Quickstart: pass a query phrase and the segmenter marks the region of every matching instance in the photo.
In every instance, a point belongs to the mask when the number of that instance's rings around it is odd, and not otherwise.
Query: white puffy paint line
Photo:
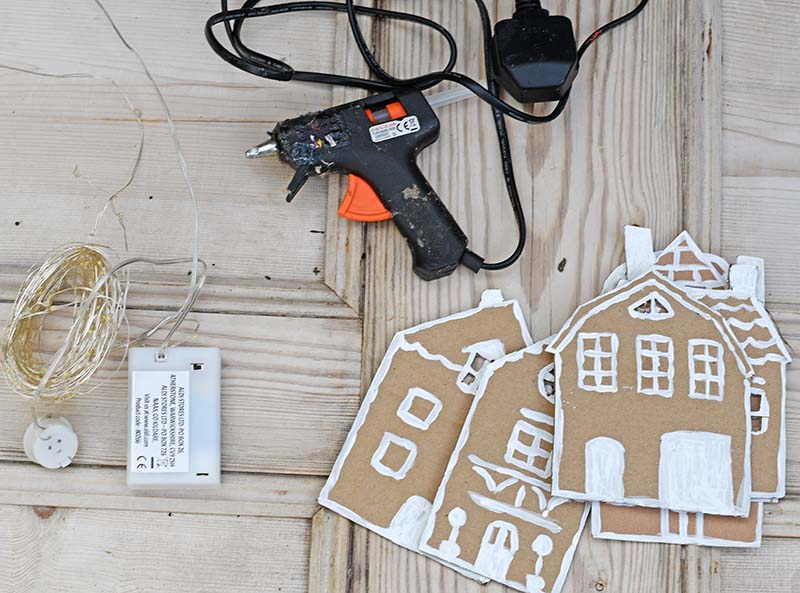
[[[566,346],[573,339],[580,328],[588,319],[625,300],[637,292],[652,286],[664,291],[687,308],[713,323],[723,338],[728,349],[733,353],[740,371],[745,377],[745,386],[749,389],[749,378],[755,373],[746,355],[722,316],[711,308],[689,297],[688,292],[662,276],[658,275],[627,290],[619,289],[620,293],[610,298],[606,295],[600,295],[586,304],[599,303],[576,321],[577,310],[569,319],[555,337],[548,348],[556,357],[555,427],[552,460],[553,465],[552,484],[552,495],[582,501],[593,501],[592,496],[584,492],[577,492],[559,487],[559,467],[563,450],[563,403],[561,399],[561,373],[564,363],[561,353]],[[736,498],[735,516],[746,516],[749,511],[750,481],[750,431],[746,430],[746,453],[744,477],[742,486]],[[662,508],[666,506],[660,499],[645,497],[624,497],[610,502],[640,506]],[[749,390],[744,400],[745,409],[749,411]],[[686,509],[694,511],[702,511],[702,509]]]
[[[409,518],[414,516],[413,512],[401,518],[397,522],[393,521],[388,528],[381,527],[367,520],[348,508],[331,499],[330,493],[338,481],[343,466],[357,440],[358,432],[363,425],[372,404],[378,396],[380,386],[388,373],[394,356],[399,350],[414,351],[424,358],[438,362],[450,370],[460,372],[463,368],[441,355],[430,354],[419,342],[409,342],[408,335],[446,322],[471,316],[487,308],[511,306],[513,314],[518,321],[523,339],[528,347],[533,343],[519,303],[515,300],[504,300],[499,290],[485,290],[478,307],[418,325],[395,334],[365,396],[357,415],[318,499],[320,505],[334,511],[348,519],[408,549],[428,555],[419,548],[419,540],[415,543],[409,541],[409,534],[413,535],[415,531],[409,523]],[[485,583],[489,580],[465,568],[450,563],[436,556],[437,560],[471,578]],[[420,528],[425,522],[418,516]],[[405,503],[414,505],[410,500]]]
[[[405,478],[408,472],[413,467],[418,451],[416,444],[408,439],[403,438],[385,431],[380,444],[372,456],[370,464],[373,469],[381,474],[399,481]],[[407,451],[407,456],[400,468],[395,470],[383,464],[382,461],[388,450],[393,445],[400,447]]]
[[[436,515],[441,511],[448,483],[469,436],[470,426],[479,402],[491,377],[495,371],[509,362],[518,361],[528,353],[536,355],[541,354],[543,350],[552,340],[553,336],[508,355],[488,365],[481,379],[475,398],[465,421],[457,442],[449,461],[441,484],[434,499],[432,512],[429,514],[427,524],[423,532],[420,551],[445,562],[449,565],[467,571],[475,570],[476,566],[452,555],[458,546],[446,545],[444,550],[431,544],[430,540],[436,521]],[[558,577],[548,593],[560,593],[569,570],[589,513],[588,503],[584,508],[579,526],[562,560]],[[473,454],[468,459],[476,465],[502,471],[514,478],[547,488],[548,485],[509,468],[503,468],[482,460]],[[529,593],[528,585],[506,579],[495,579],[501,583],[524,593]],[[551,498],[552,508],[569,501],[560,499],[556,502]],[[535,593],[546,593],[542,591]]]
[[[636,342],[637,372],[637,391],[642,394],[649,395],[657,395],[663,397],[672,397],[674,392],[674,347],[672,338],[657,334],[637,335]],[[646,357],[651,360],[651,369],[643,369],[643,362]],[[663,352],[658,349],[659,344],[667,344],[667,352]],[[661,368],[661,358],[666,359],[667,370]],[[661,379],[666,379],[667,383],[666,388],[661,388]]]
[[[640,542],[710,546],[717,547],[747,547],[756,548],[760,546],[762,537],[763,521],[763,502],[757,502],[757,520],[755,536],[752,541],[739,541],[710,537],[702,533],[703,522],[701,513],[696,520],[696,524],[698,533],[694,535],[669,533],[663,526],[664,520],[662,515],[662,533],[658,535],[628,534],[620,534],[603,528],[600,508],[601,502],[592,502],[591,507],[591,528],[592,536],[601,539]],[[666,509],[662,509],[663,513],[670,512]],[[680,513],[681,517],[685,517],[686,513]]]
[[[578,370],[578,385],[583,390],[607,393],[613,393],[617,391],[617,365],[619,341],[616,333],[604,332],[580,332],[578,336],[578,346],[576,356],[576,362]],[[606,371],[602,370],[602,361],[605,357],[611,360],[610,370]],[[602,349],[602,344],[607,337],[610,347],[608,351]],[[591,367],[587,371],[585,364],[587,357],[591,359]],[[587,343],[593,344],[593,347],[587,348]],[[605,378],[610,378],[610,382],[606,382]]]
[[[633,317],[637,319],[662,320],[674,317],[674,312],[670,304],[659,297],[660,296],[655,290],[638,301],[628,307],[628,313]],[[645,304],[651,305],[651,312],[645,313],[639,312],[637,309]],[[658,305],[665,309],[664,313],[653,312],[652,308]]]

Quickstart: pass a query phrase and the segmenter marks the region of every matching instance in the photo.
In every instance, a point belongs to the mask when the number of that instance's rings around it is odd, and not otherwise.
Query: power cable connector
[[[517,0],[515,11],[512,18],[499,21],[495,26],[492,43],[495,81],[520,103],[529,103],[558,101],[568,95],[578,70],[578,52],[572,22],[568,17],[550,14],[538,0]]]

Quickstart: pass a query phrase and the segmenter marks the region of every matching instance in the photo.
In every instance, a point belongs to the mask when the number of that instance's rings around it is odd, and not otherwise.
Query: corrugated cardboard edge
[[[435,524],[435,515],[441,508],[445,494],[445,489],[469,436],[469,431],[478,401],[484,392],[489,380],[496,370],[508,363],[520,360],[526,353],[540,354],[551,341],[552,337],[531,345],[524,349],[510,354],[490,364],[483,375],[475,398],[465,421],[457,442],[434,500],[431,512],[428,517],[428,521],[422,535],[422,542],[419,550],[426,554],[441,560],[438,549],[431,546],[427,543],[432,534]],[[586,503],[579,526],[562,561],[559,575],[549,593],[560,593],[572,562],[578,544],[583,533],[591,505]],[[525,587],[513,581],[501,580],[502,584],[522,592],[526,593]],[[449,561],[448,565],[454,566],[463,571],[469,571],[472,567],[470,563]]]
[[[763,522],[763,502],[757,501],[758,514],[755,537],[753,541],[735,541],[709,537],[683,536],[677,534],[657,535],[631,534],[633,533],[620,534],[603,530],[599,502],[592,502],[591,534],[594,538],[623,541],[693,545],[721,547],[756,548],[761,546]]]
[[[380,386],[391,366],[394,354],[400,350],[415,351],[427,359],[437,361],[450,370],[459,371],[462,367],[453,363],[443,356],[431,354],[418,342],[409,343],[405,336],[412,333],[454,320],[464,318],[490,308],[511,306],[514,316],[518,320],[523,338],[526,344],[530,346],[533,342],[520,306],[517,300],[503,300],[500,290],[486,290],[483,294],[478,307],[424,323],[395,334],[360,407],[350,431],[335,462],[330,475],[322,489],[318,499],[319,504],[407,549],[430,556],[419,549],[407,545],[394,539],[388,529],[379,526],[367,520],[346,507],[329,498],[329,494],[338,480],[341,469],[356,441],[359,429],[363,426],[372,404],[378,395]],[[483,583],[490,580],[466,569],[436,558],[436,560],[468,577]]]

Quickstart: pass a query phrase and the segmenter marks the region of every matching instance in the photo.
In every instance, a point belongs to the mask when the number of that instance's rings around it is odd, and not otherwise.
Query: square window
[[[458,387],[466,393],[475,393],[478,388],[478,381],[482,371],[487,365],[505,355],[504,345],[501,340],[494,339],[476,343],[466,347],[462,351],[469,354],[466,364],[462,367],[456,380]]]
[[[694,399],[723,400],[724,380],[724,366],[722,345],[717,342],[703,339],[691,339],[689,345],[690,389],[689,396]]]
[[[371,459],[371,466],[379,473],[397,480],[403,480],[414,463],[417,453],[417,446],[411,441],[390,433],[386,432]]]
[[[442,403],[436,396],[425,390],[418,387],[415,387],[410,389],[397,410],[397,415],[407,424],[415,428],[423,430],[427,430],[438,417],[443,407]]]
[[[765,390],[758,387],[751,387],[750,407],[751,433],[754,435],[762,434],[767,431],[770,412]]]
[[[516,424],[507,444],[506,452],[504,458],[506,462],[530,472],[542,478],[550,477],[551,470],[551,456],[553,437],[549,431],[539,428],[521,419]]]
[[[615,333],[581,333],[578,337],[577,362],[579,371],[578,383],[580,388],[585,390],[603,392],[615,392],[617,388],[617,361],[618,339]]]
[[[645,335],[636,337],[637,363],[637,384],[639,393],[650,395],[658,395],[664,397],[672,397],[673,393],[674,367],[674,357],[673,342],[671,338],[660,335]]]

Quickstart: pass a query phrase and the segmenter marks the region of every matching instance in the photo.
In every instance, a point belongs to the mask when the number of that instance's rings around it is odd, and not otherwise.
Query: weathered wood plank
[[[767,300],[778,303],[800,304],[797,277],[797,262],[800,257],[800,246],[795,238],[800,221],[800,177],[737,177],[727,176],[724,181],[724,191],[722,221],[722,254],[731,260],[740,254],[754,255],[766,259]]]
[[[212,276],[207,281],[192,311],[198,312],[269,315],[291,317],[313,317],[355,319],[358,314],[323,283],[260,278],[221,278]],[[156,278],[136,270],[131,275],[131,286],[127,303],[129,309],[169,310],[177,308],[185,297],[188,285],[186,274],[159,274]],[[19,265],[0,265],[0,302],[12,302],[16,299],[21,282],[30,269]]]
[[[309,566],[309,593],[344,593],[349,592],[350,578],[349,570],[352,527],[351,523],[342,517],[326,509],[320,509],[312,520],[311,535],[311,544]]]
[[[264,136],[261,124],[212,125],[200,123],[185,123],[178,128],[198,198],[201,224],[200,253],[208,262],[211,277],[323,281],[325,237],[324,182],[309,182],[302,199],[290,206],[282,199],[292,170],[271,159],[245,160],[243,151]],[[0,261],[28,266],[62,243],[87,240],[98,214],[109,194],[124,183],[133,163],[138,137],[135,124],[129,122],[61,123],[18,121],[12,118],[2,121],[3,131],[26,142],[0,144],[0,175],[6,182],[0,192],[3,232],[0,236]],[[135,183],[116,202],[128,229],[130,253],[142,256],[168,258],[191,255],[192,212],[191,205],[165,125],[147,123],[144,155]],[[124,254],[120,228],[110,212],[95,240]],[[106,191],[95,191],[86,183],[87,179]]]
[[[603,541],[591,538],[587,531],[578,546],[572,568],[563,589],[564,593],[600,592],[604,593],[673,591],[681,591],[681,559],[679,546]],[[432,560],[399,547],[360,528],[355,526],[354,563],[357,559],[369,567],[354,565],[353,576],[353,593],[364,593],[371,591],[453,591],[497,593],[510,590],[497,583],[490,583],[484,586]]]
[[[766,539],[760,549],[721,549],[721,593],[760,593],[793,592],[800,588],[800,570],[797,565],[800,558],[800,548],[795,540],[777,539]]]
[[[305,319],[205,314],[191,315],[201,323],[197,338],[186,335],[192,345],[221,347],[223,360],[222,413],[222,462],[224,470],[318,475],[328,472],[354,417],[360,395],[360,324],[357,320]],[[81,439],[76,464],[123,466],[126,458],[127,378],[124,365],[118,373],[113,374],[114,363],[96,377],[109,380],[93,393],[76,397],[55,409],[70,419]],[[3,429],[0,433],[0,458],[19,462],[26,459],[22,450],[22,435],[30,419],[29,402],[12,394],[4,384],[0,390],[0,414]],[[152,312],[134,311],[129,316],[134,329],[153,324],[156,315]],[[64,321],[54,320],[53,329],[47,333],[48,344],[62,336]],[[8,304],[0,307],[0,318],[7,316]]]
[[[797,22],[800,17],[800,6],[790,0],[762,0],[755,11],[747,2],[736,0],[722,0],[722,8],[725,55],[723,72],[724,88],[723,116],[724,138],[724,175],[729,176],[776,176],[797,177],[800,172],[800,114],[796,108],[797,99],[800,94],[800,63],[796,55]]]
[[[681,590],[687,593],[719,593],[721,584],[720,579],[720,550],[716,548],[689,545],[684,547],[683,556],[683,583]]]
[[[270,83],[232,67],[214,54],[205,41],[203,30],[207,18],[220,9],[218,0],[167,4],[153,0],[130,3],[108,0],[106,7],[129,42],[140,52],[160,86],[178,121],[271,122],[330,105],[331,88],[325,85]],[[119,83],[148,120],[164,120],[161,108],[136,59],[123,47],[94,3],[88,2],[66,6],[38,0],[24,5],[29,15],[18,15],[0,22],[0,64],[53,73],[83,72],[112,78]],[[132,119],[112,87],[103,81],[45,79],[0,68],[0,106],[13,101],[18,115],[76,120]],[[274,17],[249,22],[244,29],[244,40],[255,48],[287,61],[295,68],[329,71],[334,67],[335,18],[329,14]]]
[[[280,591],[284,593],[306,593],[310,521],[304,520],[222,516],[198,516],[190,514],[72,509],[0,505],[0,582],[0,590],[21,593],[48,591],[83,593],[87,591],[164,591],[194,593],[201,591],[217,591],[249,593],[256,591]]]
[[[202,490],[185,489],[157,491],[132,491],[126,487],[124,468],[73,466],[69,470],[56,472],[26,463],[0,462],[0,504],[116,510],[172,512],[200,514],[262,516],[310,519],[319,508],[316,502],[323,479],[314,477],[225,472],[221,487]]]
[[[683,149],[682,193],[684,226],[701,245],[716,252],[719,248],[721,237],[720,221],[722,197],[721,193],[722,177],[722,67],[723,45],[721,9],[721,0],[685,0],[686,21],[694,24],[683,29],[685,37],[681,47],[687,50],[679,52],[682,62],[684,97],[684,116],[683,127],[686,131]]]

